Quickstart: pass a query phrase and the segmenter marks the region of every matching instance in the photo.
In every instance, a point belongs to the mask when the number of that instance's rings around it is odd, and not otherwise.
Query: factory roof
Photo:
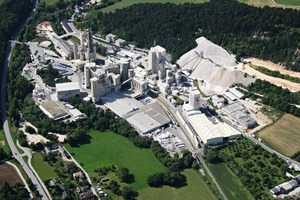
[[[39,42],[39,46],[44,48],[48,48],[52,43],[49,41],[44,41],[40,43]]]
[[[139,132],[146,133],[156,129],[160,127],[162,125],[155,120],[149,116],[142,112],[139,112],[127,118],[127,121],[135,127]]]
[[[76,109],[73,109],[69,110],[69,112],[72,116],[77,117],[83,116],[83,113],[79,111],[79,110],[75,108]]]
[[[237,102],[230,104],[224,107],[223,110],[224,110],[229,113],[232,113],[240,110],[241,111],[245,111],[245,108],[241,102],[237,101]]]
[[[42,111],[49,117],[54,119],[55,120],[59,120],[59,119],[67,117],[69,115],[58,102],[52,101],[48,101],[43,103],[39,106]]]
[[[159,104],[160,103],[154,102],[151,103],[145,106],[140,108],[140,111],[144,113],[149,116],[156,121],[162,126],[166,124],[170,123],[170,119],[169,118],[165,112]]]
[[[236,97],[240,99],[241,98],[245,95],[244,94],[236,89],[235,87],[231,88],[230,87],[229,92],[230,92],[236,96]]]
[[[241,134],[238,131],[227,124],[219,122],[220,123],[215,124],[210,121],[205,114],[201,113],[199,110],[193,110],[189,104],[185,104],[184,106],[183,104],[183,109],[185,112],[190,123],[198,135],[205,144],[208,140],[213,139],[220,139],[226,137],[237,136]]]
[[[61,83],[55,84],[56,90],[58,92],[68,91],[75,90],[80,90],[80,87],[78,82],[69,82],[65,83]]]
[[[224,92],[224,95],[229,98],[229,99],[233,101],[237,100],[237,97],[232,93],[228,91]]]
[[[151,49],[151,51],[160,52],[165,52],[166,50],[166,49],[158,45],[154,47],[151,47],[150,51]]]
[[[129,96],[126,96],[120,93],[115,93],[111,94],[101,98],[106,107],[108,108],[118,115],[118,116],[126,118],[126,116],[127,116],[137,110],[141,107],[143,107],[143,104],[135,99]]]
[[[68,33],[73,32],[73,30],[72,30],[67,22],[68,21],[63,21],[60,23],[64,26]]]

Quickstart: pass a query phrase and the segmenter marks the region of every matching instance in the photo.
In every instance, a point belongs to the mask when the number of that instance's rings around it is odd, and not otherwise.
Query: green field
[[[136,147],[127,139],[121,136],[108,131],[106,132],[91,131],[89,134],[92,138],[91,143],[83,145],[79,147],[72,147],[67,144],[65,146],[70,153],[74,154],[74,158],[78,161],[89,174],[93,174],[94,169],[100,168],[114,164],[120,167],[127,167],[131,173],[135,175],[135,182],[131,184],[136,190],[142,189],[147,186],[146,180],[148,176],[155,173],[164,171],[164,167],[154,156],[150,149],[141,149]]]
[[[43,1],[47,4],[45,5],[52,5],[60,0],[45,0]],[[1,1],[2,0],[0,0],[0,1]]]
[[[276,3],[285,5],[300,6],[300,0],[275,0]]]
[[[210,0],[123,0],[111,6],[107,7],[101,10],[104,12],[112,12],[116,10],[116,9],[120,9],[126,7],[128,7],[134,4],[143,3],[167,3],[169,2],[177,4],[188,3],[186,2],[195,3],[200,3],[207,2]]]
[[[173,188],[168,186],[164,186],[161,188],[155,188],[147,187],[143,189],[138,191],[139,195],[138,199],[143,200],[161,199],[165,199],[180,200],[211,200],[216,199],[214,195],[210,190],[205,182],[201,179],[201,175],[194,170],[190,169],[183,171],[183,174],[187,177],[187,181],[188,185],[184,187],[180,188]]]
[[[43,161],[42,153],[34,153],[32,159],[32,165],[39,175],[41,177],[42,181],[44,181],[55,178],[58,178],[57,174],[55,173],[53,168],[45,161]]]
[[[0,130],[0,147],[4,149],[3,150],[7,153],[9,153],[9,148],[6,142],[5,135],[3,130]]]
[[[210,169],[217,181],[220,186],[228,199],[242,199],[244,200],[248,199],[250,200],[254,199],[250,193],[245,187],[239,179],[226,165],[227,164],[220,163],[222,164],[208,164],[209,169]]]

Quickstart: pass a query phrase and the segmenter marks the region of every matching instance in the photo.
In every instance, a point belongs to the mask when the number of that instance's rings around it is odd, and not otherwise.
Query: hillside
[[[294,42],[300,38],[300,12],[296,10],[266,7],[260,8],[251,6],[231,0],[212,0],[208,3],[198,4],[187,3],[182,5],[177,5],[169,3],[161,4],[137,4],[117,11],[113,13],[107,13],[103,14],[97,6],[88,13],[88,17],[83,21],[77,21],[77,26],[82,29],[91,27],[94,32],[99,32],[102,34],[107,34],[111,32],[120,36],[128,41],[135,41],[138,47],[151,47],[155,42],[161,46],[165,47],[173,56],[173,61],[177,60],[180,56],[196,46],[195,39],[201,36],[203,36],[233,53],[237,55],[237,59],[246,56],[250,56],[272,61],[276,63],[283,63],[286,67],[295,71],[300,71],[300,52],[296,49],[300,49],[300,43]]]

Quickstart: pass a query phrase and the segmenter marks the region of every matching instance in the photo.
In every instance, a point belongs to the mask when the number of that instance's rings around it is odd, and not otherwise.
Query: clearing
[[[259,134],[258,135],[262,140],[263,142],[272,148],[284,154],[285,155],[290,156],[299,151],[300,151],[300,144],[299,146],[300,138],[300,118],[298,118],[294,116],[289,114],[285,114],[285,115],[273,124],[257,133]]]
[[[91,143],[82,145],[79,147],[72,147],[68,144],[64,145],[67,149],[73,156],[91,176],[96,175],[94,172],[95,169],[113,165],[117,165],[119,167],[127,167],[131,173],[135,175],[135,182],[131,184],[136,190],[144,188],[148,186],[146,180],[148,176],[153,174],[157,172],[161,172],[165,170],[164,166],[157,160],[150,149],[141,149],[133,145],[132,142],[122,136],[116,134],[110,131],[102,132],[96,131],[92,131],[88,133],[91,137]]]
[[[168,186],[164,186],[161,188],[155,188],[147,187],[143,189],[138,191],[139,195],[138,199],[143,200],[157,199],[161,199],[161,197],[164,197],[164,199],[181,200],[181,199],[188,200],[211,200],[216,199],[214,195],[200,176],[201,176],[198,172],[192,169],[188,169],[183,172],[183,174],[187,177],[187,181],[188,185],[184,187],[180,188],[173,188]]]
[[[43,160],[42,153],[34,153],[32,159],[32,165],[39,175],[43,182],[46,182],[44,181],[48,180],[55,178],[59,178],[58,177],[53,168],[47,162]]]
[[[190,3],[202,3],[210,1],[208,0],[123,0],[119,2],[114,4],[114,5],[107,7],[101,10],[104,12],[113,12],[118,9],[120,9],[131,6],[131,5],[141,3],[173,3],[177,4]]]
[[[300,3],[300,1],[298,0],[238,0],[239,2],[246,3],[246,4],[255,6],[260,7],[268,6],[273,7],[291,8],[299,9]]]
[[[22,181],[14,167],[6,163],[1,163],[0,166],[0,189],[4,184],[6,182],[11,186],[18,182],[22,184],[23,184],[23,181]]]
[[[256,77],[260,79],[265,80],[273,84],[281,87],[286,88],[292,92],[296,92],[300,91],[300,84],[287,80],[270,76],[267,75],[251,67],[250,65],[246,64],[244,65],[240,65],[239,68],[242,71],[247,73],[251,75],[255,75]],[[253,64],[259,66],[265,67],[267,65],[259,65],[258,63],[250,62]],[[280,72],[283,70],[282,67]],[[263,62],[265,62],[264,60]],[[278,69],[277,71],[279,71]],[[287,69],[286,71],[288,71]],[[283,72],[282,74],[284,74]],[[292,76],[291,74],[290,76]],[[270,68],[270,65],[269,66]]]
[[[242,199],[246,200],[247,199],[252,200],[254,199],[250,193],[239,179],[226,165],[226,164],[221,163],[219,164],[208,164],[208,166],[211,171],[228,199]]]

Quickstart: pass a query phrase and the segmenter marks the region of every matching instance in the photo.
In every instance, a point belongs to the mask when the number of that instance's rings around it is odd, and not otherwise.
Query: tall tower
[[[189,95],[189,103],[193,109],[199,109],[200,107],[200,93],[197,88],[191,88]]]
[[[151,69],[152,74],[153,73],[157,73],[159,69],[159,64],[163,64],[166,54],[166,50],[162,47],[158,45],[154,47],[151,47],[148,56],[148,64]]]

